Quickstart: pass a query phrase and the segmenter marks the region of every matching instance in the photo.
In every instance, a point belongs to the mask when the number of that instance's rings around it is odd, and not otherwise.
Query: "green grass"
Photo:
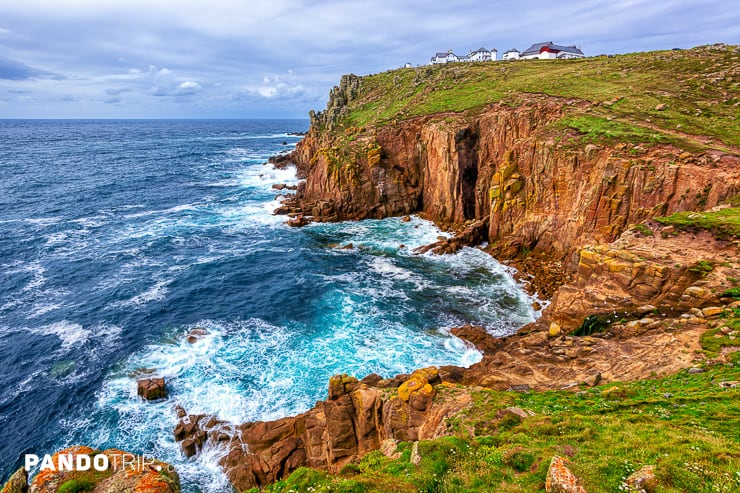
[[[399,458],[391,459],[376,451],[365,456],[359,463],[344,467],[341,475],[335,476],[303,468],[284,480],[265,488],[266,492],[489,492],[543,492],[547,468],[553,455],[570,455],[571,467],[589,493],[620,491],[620,485],[630,473],[647,464],[655,464],[660,493],[697,492],[737,492],[740,487],[740,389],[719,387],[721,381],[740,380],[740,365],[710,366],[705,373],[693,375],[684,371],[667,378],[606,385],[574,393],[565,391],[518,393],[481,390],[472,392],[473,406],[449,421],[451,436],[418,443],[421,461],[417,466],[411,463],[411,444],[403,443],[398,446]],[[527,419],[501,414],[501,410],[513,405],[536,412]],[[462,389],[450,387],[439,390],[449,399]]]
[[[449,112],[475,112],[492,103],[502,102],[513,106],[517,105],[520,94],[539,94],[584,100],[595,104],[585,110],[576,110],[564,120],[567,125],[586,131],[594,138],[622,138],[644,142],[668,142],[678,139],[671,131],[711,137],[723,143],[735,146],[740,145],[740,121],[737,117],[738,87],[730,72],[740,64],[740,47],[731,46],[720,49],[701,47],[689,50],[640,53],[575,60],[496,62],[465,64],[451,64],[394,70],[362,77],[357,97],[347,103],[350,111],[342,126],[379,126],[417,116]],[[656,110],[657,105],[665,105],[664,109]],[[586,117],[575,113],[587,111]]]
[[[722,325],[716,328],[707,330],[702,336],[700,340],[701,346],[709,358],[716,358],[720,353],[723,348],[727,348],[740,347],[740,309],[734,309],[731,315],[725,314],[721,317]],[[735,331],[737,335],[732,336],[724,334],[721,330],[723,327],[727,327]]]
[[[58,489],[58,493],[82,493],[91,491],[95,488],[95,484],[93,482],[85,480],[72,479],[63,483]]]
[[[722,297],[730,297],[739,298],[740,300],[740,287],[734,287],[729,289],[722,293]],[[732,279],[729,279],[730,281],[734,283]]]
[[[631,230],[639,233],[643,235],[644,236],[652,236],[654,235],[651,229],[645,225],[643,224],[636,224],[631,227]]]
[[[654,143],[673,143],[676,139],[659,132],[637,125],[607,119],[603,117],[588,115],[579,115],[565,118],[559,121],[560,127],[573,128],[582,134],[581,143],[608,142]]]
[[[665,217],[658,217],[654,219],[663,225],[672,225],[682,229],[697,228],[711,231],[716,237],[720,238],[735,237],[740,236],[740,207],[724,208],[718,211],[700,212],[689,212],[691,211],[678,212]]]

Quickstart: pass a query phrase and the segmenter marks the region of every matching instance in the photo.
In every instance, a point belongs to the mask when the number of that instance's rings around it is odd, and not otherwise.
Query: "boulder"
[[[341,375],[336,375],[331,377],[329,381],[329,388],[328,392],[330,400],[335,400],[344,395],[354,390],[360,384],[357,378],[344,374]]]
[[[20,468],[10,477],[8,481],[3,487],[0,493],[28,493],[28,474],[24,468]]]
[[[390,459],[395,459],[401,456],[401,452],[398,451],[397,444],[396,440],[392,439],[386,439],[381,442],[379,450],[387,457],[392,458]]]
[[[514,407],[509,407],[502,410],[500,412],[501,417],[505,417],[510,415],[512,416],[516,416],[522,419],[529,418],[527,417],[535,416],[534,412],[529,410],[525,410],[521,408],[512,406]]]
[[[586,493],[584,488],[578,485],[578,481],[575,475],[571,472],[567,466],[569,462],[568,459],[558,456],[553,456],[546,477],[545,489],[547,493]]]
[[[638,491],[646,493],[654,493],[657,489],[657,480],[655,476],[655,465],[646,465],[633,473],[625,480],[625,484],[630,488],[630,491]]]
[[[548,332],[548,336],[552,337],[556,337],[560,335],[561,333],[561,328],[559,324],[555,322],[552,322],[549,327]]]
[[[137,394],[145,400],[149,401],[162,399],[167,397],[166,385],[164,377],[153,377],[151,378],[146,378],[137,380]]]
[[[307,217],[301,214],[287,221],[287,225],[293,227],[301,227],[305,226],[311,222]]]
[[[372,387],[376,386],[376,384],[382,380],[384,380],[382,376],[375,373],[371,373],[360,380],[360,382],[368,386]]]
[[[717,318],[722,315],[724,308],[722,307],[707,307],[703,309],[702,308],[702,313],[705,318]]]

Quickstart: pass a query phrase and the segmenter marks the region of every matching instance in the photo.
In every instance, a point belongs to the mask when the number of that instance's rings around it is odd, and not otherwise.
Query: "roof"
[[[514,52],[519,53],[519,50],[518,50],[514,48],[510,49],[503,53],[505,54]]]
[[[471,51],[471,54],[482,52],[489,52],[491,51],[483,47],[482,47],[477,50]]]
[[[453,51],[451,50],[447,52],[437,52],[435,55],[436,58],[442,58],[446,57],[451,54],[454,55]]]
[[[542,48],[547,47],[550,51],[559,52],[563,51],[566,52],[583,55],[583,52],[574,45],[572,46],[563,46],[554,44],[551,40],[547,42],[537,43],[530,46],[528,49],[521,53],[522,56],[536,55],[541,52]]]

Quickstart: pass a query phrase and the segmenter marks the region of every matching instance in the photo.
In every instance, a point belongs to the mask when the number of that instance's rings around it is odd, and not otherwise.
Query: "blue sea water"
[[[413,255],[412,248],[435,241],[441,233],[430,223],[417,218],[312,225],[299,229],[290,228],[270,212],[278,205],[272,183],[298,183],[293,169],[277,170],[265,162],[269,156],[293,147],[309,122],[301,120],[143,121],[12,121],[0,121],[0,389],[0,480],[21,465],[22,453],[44,454],[72,444],[119,448],[156,456],[177,466],[186,492],[231,492],[217,465],[220,450],[207,450],[196,459],[185,459],[173,439],[176,404],[193,413],[210,413],[234,422],[273,419],[307,410],[326,395],[327,378],[336,373],[392,375],[435,364],[471,365],[481,354],[447,333],[449,328],[469,322],[485,325],[494,334],[508,334],[534,317],[529,300],[504,266],[474,248],[449,256]],[[168,378],[169,400],[147,404],[136,397],[136,371],[146,367]],[[186,343],[184,335],[198,325],[210,333],[195,344]]]

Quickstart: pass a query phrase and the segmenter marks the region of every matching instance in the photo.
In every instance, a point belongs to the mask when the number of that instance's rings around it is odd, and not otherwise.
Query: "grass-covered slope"
[[[367,454],[359,464],[346,465],[339,477],[309,469],[299,469],[288,478],[266,488],[266,492],[544,492],[547,469],[553,455],[570,456],[572,470],[589,493],[628,491],[624,483],[631,473],[646,465],[654,465],[658,492],[736,492],[740,490],[740,388],[730,388],[728,383],[740,381],[740,367],[719,365],[701,374],[680,373],[665,379],[613,384],[592,388],[575,393],[566,391],[525,394],[484,390],[473,391],[473,407],[449,422],[455,435],[418,443],[415,450],[411,443],[398,444],[398,458],[388,458],[378,451]],[[525,419],[503,410],[513,405],[534,413]],[[451,387],[443,392],[455,393],[463,390]]]
[[[718,45],[691,49],[596,57],[577,60],[538,60],[507,62],[459,63],[394,70],[361,78],[359,87],[348,101],[343,126],[381,125],[417,116],[448,112],[475,112],[489,104],[499,102],[516,105],[519,94],[533,93],[584,100],[594,103],[586,112],[576,110],[564,120],[565,124],[594,137],[636,138],[648,142],[658,142],[703,135],[716,141],[712,145],[740,146],[740,47]]]

